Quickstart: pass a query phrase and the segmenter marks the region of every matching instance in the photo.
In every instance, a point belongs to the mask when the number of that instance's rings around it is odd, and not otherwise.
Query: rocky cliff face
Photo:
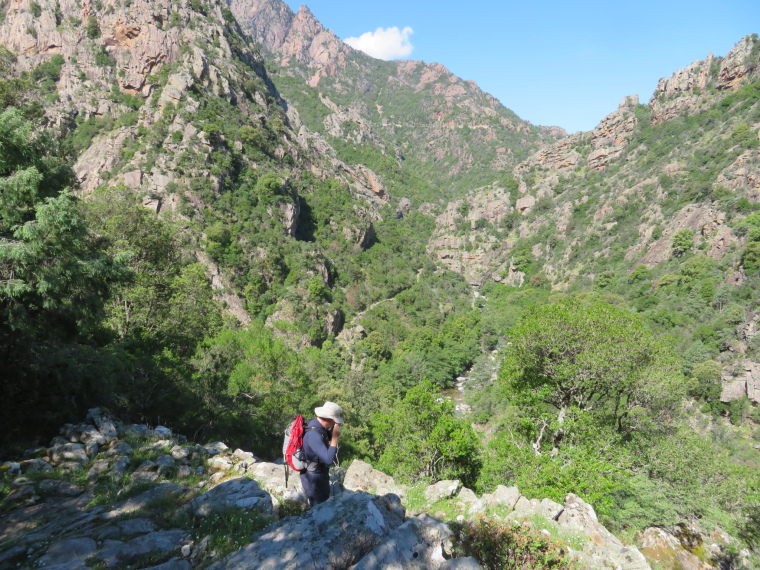
[[[573,135],[541,149],[516,166],[511,173],[519,183],[515,195],[503,195],[499,204],[488,199],[490,190],[474,191],[438,218],[437,229],[430,245],[431,251],[441,249],[447,260],[466,256],[472,263],[451,264],[451,268],[466,274],[472,283],[486,274],[494,276],[496,266],[503,265],[504,259],[483,265],[483,256],[467,256],[465,250],[483,248],[492,238],[481,239],[476,232],[468,232],[469,239],[454,238],[453,210],[458,207],[469,212],[467,219],[473,227],[491,222],[492,213],[515,209],[524,218],[536,218],[520,223],[517,235],[523,238],[532,236],[540,226],[558,228],[560,240],[571,239],[570,247],[593,235],[604,236],[609,243],[615,242],[616,213],[635,202],[642,203],[642,222],[638,234],[627,246],[626,259],[652,266],[669,258],[671,237],[680,230],[688,229],[700,236],[702,245],[710,257],[720,261],[731,246],[742,243],[725,224],[725,215],[707,203],[686,205],[672,216],[665,217],[658,202],[665,199],[667,191],[661,184],[687,175],[686,154],[679,157],[677,150],[653,167],[641,165],[651,160],[646,143],[638,142],[636,148],[629,146],[639,126],[639,110],[654,126],[713,105],[727,94],[756,79],[760,56],[756,39],[744,38],[723,60],[711,56],[706,62],[697,62],[661,81],[648,107],[640,105],[636,96],[626,97],[616,111],[605,117],[592,132]],[[724,186],[753,203],[760,200],[759,152],[755,149],[745,151],[718,172],[714,180],[715,186]],[[589,209],[592,225],[574,229],[580,235],[573,239],[565,235],[572,213]],[[604,175],[605,191],[593,193],[581,182],[592,169]],[[662,226],[660,237],[650,243],[653,228]],[[554,273],[554,285],[561,288],[559,273]],[[568,262],[566,258],[558,260],[557,270]],[[644,192],[651,196],[641,202]],[[485,202],[491,204],[484,210],[481,205]],[[502,250],[507,241],[501,239]]]
[[[759,68],[758,55],[753,38],[749,36],[744,38],[723,58],[715,58],[711,52],[705,60],[696,61],[686,68],[675,72],[668,79],[661,78],[650,101],[653,122],[660,123],[671,120],[680,114],[705,108],[729,91],[737,89],[747,82]],[[715,87],[711,92],[709,87]]]
[[[366,166],[345,164],[324,138],[305,127],[272,86],[254,41],[243,33],[224,4],[217,2],[149,2],[145,0],[84,2],[15,0],[0,7],[5,12],[0,24],[0,43],[17,55],[16,71],[27,72],[55,61],[60,64],[60,78],[48,89],[46,112],[50,123],[67,132],[87,132],[77,139],[80,153],[74,166],[82,196],[104,187],[123,187],[135,194],[138,201],[158,214],[194,219],[202,225],[208,205],[231,186],[231,179],[246,169],[257,174],[265,170],[249,149],[258,147],[270,163],[276,163],[286,190],[289,178],[299,178],[306,170],[320,179],[329,178],[344,181],[369,214],[356,226],[348,224],[343,230],[360,237],[372,234],[371,219],[379,219],[376,208],[390,198],[378,175]],[[239,321],[249,322],[242,300],[230,286],[231,276],[199,251],[199,260],[206,265],[218,298]],[[295,236],[300,216],[300,198],[291,191],[269,211],[286,236]],[[239,132],[241,125],[249,129],[248,149],[244,148]],[[266,259],[266,251],[255,250],[251,254]]]
[[[316,70],[309,83],[314,86],[319,83],[319,78],[324,75],[336,75],[345,67],[347,59],[354,53],[354,49],[345,44],[317,20],[306,5],[301,5],[298,11],[295,15],[284,2],[276,0],[229,0],[228,5],[246,31],[258,42],[265,51],[277,56],[277,65],[287,65],[293,59]]]

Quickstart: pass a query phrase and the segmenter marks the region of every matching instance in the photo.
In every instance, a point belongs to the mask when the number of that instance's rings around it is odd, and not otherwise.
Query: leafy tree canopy
[[[499,374],[503,387],[514,395],[515,399],[533,408],[540,415],[553,414],[561,424],[567,414],[592,413],[613,424],[620,433],[629,433],[643,427],[662,427],[675,412],[686,387],[676,359],[662,340],[656,338],[643,326],[639,319],[625,310],[601,301],[591,300],[587,305],[574,299],[533,309],[510,331],[507,356]]]
[[[469,422],[453,417],[454,406],[451,401],[440,398],[436,386],[427,379],[408,391],[402,402],[388,413],[379,413],[374,417],[375,435],[380,450],[378,468],[404,481],[437,481],[445,479],[459,479],[466,485],[473,485],[478,470],[477,439]]]

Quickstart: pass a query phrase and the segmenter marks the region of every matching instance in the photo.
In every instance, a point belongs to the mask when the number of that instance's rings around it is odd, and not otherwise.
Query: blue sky
[[[454,3],[407,0],[367,2],[360,0],[312,0],[287,2],[295,12],[304,2],[324,26],[349,43],[374,47],[384,59],[409,59],[441,63],[460,78],[472,80],[524,119],[536,124],[561,126],[569,132],[592,130],[605,115],[616,109],[623,96],[638,94],[642,103],[647,103],[659,80],[712,52],[722,57],[744,36],[760,32],[760,0],[689,0],[645,0],[638,2],[543,0],[526,1],[472,0]]]

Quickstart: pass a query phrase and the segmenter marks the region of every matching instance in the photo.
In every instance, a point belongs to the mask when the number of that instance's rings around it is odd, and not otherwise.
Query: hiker
[[[311,507],[326,501],[330,495],[329,467],[336,458],[338,441],[341,431],[341,424],[345,423],[341,417],[341,407],[335,403],[327,401],[322,407],[315,408],[316,417],[309,421],[303,439],[303,447],[304,457],[308,464],[307,469],[300,471],[300,480]]]

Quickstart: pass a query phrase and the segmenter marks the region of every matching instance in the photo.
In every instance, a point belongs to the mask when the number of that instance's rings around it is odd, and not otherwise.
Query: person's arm
[[[329,448],[325,445],[320,434],[316,431],[309,431],[304,435],[303,446],[307,458],[313,457],[317,457],[320,463],[326,465],[330,465],[334,460],[337,453],[337,443],[340,432],[338,429],[338,434],[333,433]]]

